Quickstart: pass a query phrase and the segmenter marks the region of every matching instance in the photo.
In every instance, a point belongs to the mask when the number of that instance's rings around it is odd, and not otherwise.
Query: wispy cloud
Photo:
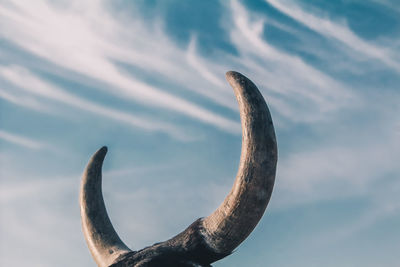
[[[301,23],[312,30],[317,32],[322,35],[340,42],[353,50],[371,58],[379,60],[388,66],[394,69],[398,72],[400,72],[400,67],[398,55],[396,56],[389,48],[380,46],[364,40],[352,31],[349,28],[345,23],[339,23],[326,18],[321,17],[305,11],[292,1],[264,0],[283,13]]]
[[[371,0],[377,4],[382,5],[392,10],[392,11],[396,11],[396,12],[400,13],[400,8],[396,0]]]
[[[78,192],[75,190],[77,186],[77,179],[70,177],[54,177],[47,179],[40,179],[22,180],[16,179],[17,177],[7,174],[8,180],[1,179],[0,196],[1,213],[0,226],[0,231],[3,238],[0,244],[0,265],[17,265],[32,264],[36,266],[48,266],[57,265],[56,257],[50,257],[44,261],[42,256],[37,256],[38,252],[42,250],[51,251],[51,255],[65,256],[65,250],[72,251],[73,256],[68,259],[68,262],[75,262],[80,265],[85,259],[84,252],[79,258],[80,251],[86,248],[79,229],[79,212],[75,212],[77,205],[69,205],[72,199],[78,199]],[[31,174],[19,174],[24,177],[29,177]],[[86,264],[89,265],[91,260],[88,256]],[[72,248],[68,247],[71,243],[75,244]],[[61,264],[61,266],[65,266],[69,264]]]
[[[7,142],[12,143],[25,148],[32,149],[41,149],[45,147],[46,146],[42,143],[38,141],[22,136],[2,130],[0,130],[0,139]]]
[[[153,76],[155,81],[163,81],[200,95],[220,105],[233,110],[237,108],[231,91],[223,78],[224,72],[234,66],[249,73],[252,78],[266,94],[271,105],[286,121],[303,122],[318,121],[327,114],[343,107],[352,99],[352,95],[344,85],[306,63],[301,58],[279,50],[269,44],[263,39],[262,34],[267,19],[258,14],[249,12],[237,1],[231,1],[233,27],[225,28],[230,35],[232,43],[240,53],[237,57],[223,53],[217,63],[196,53],[196,37],[185,47],[179,46],[166,35],[160,22],[147,24],[139,15],[133,20],[123,12],[113,17],[113,10],[106,1],[96,1],[89,3],[72,2],[62,10],[46,1],[40,1],[34,5],[30,4],[9,3],[0,8],[2,25],[9,25],[2,32],[3,37],[29,52],[61,67],[102,83],[101,89],[118,97],[139,102],[157,109],[165,109],[176,112],[234,134],[240,133],[240,126],[238,122],[226,118],[199,105],[167,92],[168,88],[153,84],[137,77]],[[132,74],[118,64],[123,63],[139,69],[145,74]],[[44,38],[43,33],[52,38]]]
[[[356,196],[364,196],[376,199],[375,194],[376,183],[382,182],[389,177],[400,177],[400,171],[397,160],[400,156],[400,143],[396,132],[392,131],[392,123],[390,119],[387,126],[380,129],[355,129],[353,133],[348,135],[345,139],[352,140],[343,143],[337,142],[330,144],[326,141],[321,145],[298,152],[293,152],[289,154],[280,161],[278,174],[280,178],[277,182],[280,194],[288,197],[281,197],[277,202],[283,206],[298,204]],[[385,201],[380,201],[379,205],[387,205],[395,201],[396,194],[386,195]],[[360,143],[356,140],[361,137],[365,140]],[[374,132],[370,135],[361,132]],[[331,139],[328,135],[325,139]]]
[[[117,20],[110,12],[105,1],[96,1],[86,4],[73,2],[62,10],[57,6],[46,1],[40,1],[34,4],[9,3],[0,7],[2,25],[9,25],[1,30],[3,37],[29,52],[59,66],[90,78],[100,81],[114,89],[106,91],[111,94],[157,108],[165,109],[185,115],[228,132],[235,133],[240,132],[240,125],[236,122],[214,113],[196,104],[167,92],[163,89],[142,81],[129,74],[116,65],[118,61],[128,63],[151,72],[162,73],[172,80],[178,80],[184,88],[195,91],[220,104],[232,107],[232,101],[226,101],[226,94],[215,93],[215,80],[208,75],[192,89],[192,84],[197,84],[188,79],[187,70],[193,63],[188,62],[186,55],[188,51],[180,48],[167,38],[157,25],[153,28],[149,27],[139,20],[130,22],[129,31],[124,20]],[[211,84],[205,81],[211,79]],[[158,42],[154,43],[155,38]]]
[[[384,183],[371,185],[370,192],[368,199],[369,204],[368,209],[361,211],[360,215],[347,221],[342,221],[330,227],[329,231],[321,232],[312,236],[308,242],[320,247],[337,243],[341,243],[349,238],[351,238],[355,235],[364,233],[373,229],[375,225],[383,222],[386,220],[395,218],[398,216],[400,209],[400,204],[396,201],[400,192],[400,184],[397,179],[395,182],[388,185]]]
[[[0,89],[0,98],[1,98],[7,101],[16,105],[42,112],[49,112],[49,109],[42,103],[41,103],[34,98],[27,96],[18,95],[14,94],[2,89]]]
[[[100,105],[76,96],[65,91],[52,84],[45,82],[25,69],[13,66],[14,67],[0,67],[0,76],[22,89],[45,98],[55,100],[82,110],[88,111],[95,114],[110,118],[114,120],[147,130],[154,131],[163,131],[173,136],[184,140],[188,138],[185,134],[176,127],[170,124],[159,122],[127,113]]]
[[[231,40],[240,53],[240,57],[237,59],[258,82],[261,88],[268,89],[264,91],[268,97],[270,104],[275,108],[277,112],[284,116],[286,120],[297,122],[308,122],[317,121],[325,117],[326,113],[335,111],[350,103],[350,99],[353,99],[353,93],[348,90],[345,85],[337,81],[303,61],[300,57],[283,52],[272,46],[266,41],[262,37],[266,20],[262,15],[249,12],[237,1],[231,1],[232,18],[234,27],[230,27],[230,34]]]

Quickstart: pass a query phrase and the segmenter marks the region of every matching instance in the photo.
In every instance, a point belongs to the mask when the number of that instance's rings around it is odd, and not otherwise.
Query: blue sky
[[[120,236],[129,247],[136,249],[167,239],[182,230],[197,218],[209,215],[222,201],[233,183],[240,155],[241,132],[236,100],[224,77],[225,71],[236,70],[248,76],[259,88],[269,105],[275,125],[279,151],[278,170],[274,192],[265,215],[251,236],[229,257],[214,264],[216,266],[398,266],[400,245],[400,31],[400,5],[394,0],[296,1],[292,0],[228,1],[62,1],[4,1],[0,4],[0,266],[95,266],[81,232],[78,199],[80,176],[90,156],[101,146],[108,145],[109,151],[104,167],[103,192],[110,217]]]

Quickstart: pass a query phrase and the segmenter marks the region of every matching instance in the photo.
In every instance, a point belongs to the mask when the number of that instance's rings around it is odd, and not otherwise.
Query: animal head
[[[168,240],[153,245],[137,251],[130,250],[121,240],[114,229],[107,214],[102,194],[101,182],[102,178],[102,165],[107,151],[106,147],[99,149],[91,158],[83,174],[80,195],[80,201],[82,224],[84,235],[91,253],[99,267],[168,267],[211,266],[210,264],[231,254],[234,249],[247,238],[262,217],[267,206],[272,193],[275,178],[277,159],[277,146],[274,128],[269,110],[263,97],[255,85],[248,78],[237,72],[230,71],[226,75],[227,80],[233,88],[239,105],[242,129],[242,149],[238,172],[231,191],[220,206],[208,217],[198,219],[182,232]]]

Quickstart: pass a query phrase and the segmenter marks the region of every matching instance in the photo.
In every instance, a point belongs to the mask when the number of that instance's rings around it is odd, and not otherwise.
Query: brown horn
[[[80,198],[82,223],[84,234],[90,250],[96,262],[100,267],[115,266],[124,266],[119,264],[151,261],[159,262],[169,257],[181,263],[180,259],[186,260],[187,266],[193,266],[194,262],[208,264],[224,257],[232,252],[253,230],[261,218],[268,204],[274,184],[277,160],[277,147],[274,129],[270,113],[264,99],[254,84],[248,79],[239,73],[231,71],[226,74],[228,81],[234,89],[239,105],[242,128],[242,150],[238,173],[231,191],[220,206],[210,216],[196,221],[184,231],[171,239],[132,253],[117,235],[106,212],[101,189],[101,168],[107,149],[103,147],[93,155],[83,175]]]
[[[107,151],[107,147],[102,147],[91,158],[85,170],[82,178],[80,194],[80,201],[82,225],[84,235],[90,251],[94,259],[99,267],[107,267],[114,263],[118,257],[131,251],[120,239],[113,227],[106,210],[102,194],[102,189],[101,185],[102,179],[102,165]]]
[[[273,125],[270,113],[265,101],[258,89],[249,79],[237,72],[229,71],[226,75],[227,80],[233,88],[239,105],[242,129],[242,146],[241,157],[238,172],[233,186],[229,194],[218,208],[209,216],[203,220],[204,236],[209,246],[213,248],[216,252],[224,254],[232,252],[253,230],[261,218],[268,204],[273,188],[275,178],[277,159],[277,144]]]

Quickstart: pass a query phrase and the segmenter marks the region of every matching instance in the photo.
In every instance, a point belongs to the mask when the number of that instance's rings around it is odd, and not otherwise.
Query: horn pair
[[[257,88],[249,79],[237,72],[229,71],[226,75],[227,80],[233,88],[239,105],[242,129],[242,145],[240,162],[236,179],[230,192],[221,205],[209,216],[198,220],[181,233],[167,241],[159,243],[139,251],[131,251],[121,240],[114,229],[108,216],[103,199],[101,183],[102,177],[101,173],[103,161],[107,152],[107,147],[100,148],[91,158],[83,174],[80,195],[80,201],[82,224],[84,235],[93,258],[100,267],[117,266],[167,266],[167,264],[153,265],[145,265],[149,257],[157,258],[159,262],[169,262],[171,257],[180,258],[176,261],[193,262],[193,265],[181,265],[185,266],[206,266],[230,254],[253,230],[261,218],[268,204],[273,188],[275,178],[277,159],[277,146],[274,128],[270,113],[263,97]],[[129,257],[132,265],[123,265],[119,262],[129,262]],[[144,265],[136,264],[136,262],[143,262]]]

